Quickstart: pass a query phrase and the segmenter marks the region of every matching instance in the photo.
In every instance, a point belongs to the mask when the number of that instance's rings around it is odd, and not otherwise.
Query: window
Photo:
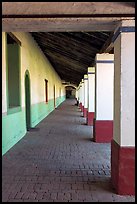
[[[60,89],[60,94],[59,94],[61,98],[61,87]]]
[[[48,103],[48,80],[45,79],[45,102]]]
[[[16,37],[12,35],[14,34],[8,34],[7,32],[7,75],[8,99],[8,109],[16,108],[21,106],[20,95],[20,44],[18,40],[16,40]]]

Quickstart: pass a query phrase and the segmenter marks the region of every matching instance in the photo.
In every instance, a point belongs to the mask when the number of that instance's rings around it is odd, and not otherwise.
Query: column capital
[[[84,80],[87,80],[88,79],[88,75],[86,73],[84,76]]]
[[[88,67],[88,74],[94,74],[95,72],[95,67]]]
[[[95,58],[96,63],[114,63],[114,54],[104,53],[100,54],[96,54],[96,60]]]
[[[119,35],[119,34],[124,33],[135,32],[135,20],[133,19],[134,20],[129,19],[125,20],[121,20],[114,32],[114,35],[112,39],[113,44],[114,42],[117,38]]]

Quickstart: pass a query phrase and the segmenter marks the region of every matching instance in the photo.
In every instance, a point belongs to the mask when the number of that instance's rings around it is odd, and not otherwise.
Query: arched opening
[[[30,104],[31,106],[30,97],[30,78],[29,73],[30,72],[26,71],[25,76],[25,106],[26,120],[26,127],[27,131],[29,131],[31,127],[31,113]]]
[[[66,98],[68,99],[72,99],[76,98],[76,88],[75,88],[72,86],[66,86]]]

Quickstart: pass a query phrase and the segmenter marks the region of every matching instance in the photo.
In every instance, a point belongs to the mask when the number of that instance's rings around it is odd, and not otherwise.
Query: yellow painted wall
[[[28,69],[30,76],[30,82],[31,104],[30,113],[31,127],[34,127],[50,113],[54,110],[54,95],[53,91],[55,86],[56,94],[55,92],[56,102],[56,107],[62,103],[65,99],[65,93],[66,95],[64,84],[63,86],[60,78],[43,53],[29,33],[14,32],[13,34],[21,41],[21,68],[20,72],[21,84],[21,107],[16,112],[11,109],[7,109],[7,98],[8,90],[6,86],[7,85],[6,78],[6,37],[6,33],[3,32],[2,35],[2,154],[4,154],[12,147],[23,137],[25,136],[27,130],[26,126],[25,99],[25,74]],[[49,80],[48,81],[48,103],[45,103],[45,79]],[[60,97],[60,92],[62,93]],[[60,90],[61,87],[61,91]]]
[[[44,79],[48,79],[48,100],[53,99],[54,95],[53,94],[53,87],[55,83],[56,91],[56,97],[59,97],[59,90],[61,87],[62,91],[62,96],[65,95],[65,89],[61,82],[60,78],[43,53],[33,38],[30,33],[17,32],[13,32],[13,33],[21,42],[22,43],[21,48],[21,90],[22,94],[21,99],[21,106],[24,107],[25,105],[25,94],[24,79],[25,71],[28,70],[30,74],[31,88],[31,104],[35,104],[46,101],[45,100],[45,84]],[[3,31],[2,36],[2,79],[3,77],[2,84],[2,95],[3,93],[2,99],[3,109],[3,113],[6,112],[6,80],[5,51],[5,34]]]

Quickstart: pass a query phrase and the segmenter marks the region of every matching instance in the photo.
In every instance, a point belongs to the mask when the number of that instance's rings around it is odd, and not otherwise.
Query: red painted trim
[[[83,112],[84,110],[83,114],[84,118],[88,118],[87,117],[88,108],[84,108]]]
[[[84,106],[82,104],[82,110],[81,110],[84,116]]]
[[[111,142],[111,141],[113,138],[113,120],[98,120],[94,119],[93,124],[93,138],[95,142],[103,142],[101,143]]]
[[[87,124],[88,126],[92,126],[93,125],[94,113],[95,112],[87,112]]]
[[[111,142],[111,176],[112,184],[118,194],[123,195],[135,195],[135,148],[133,147],[122,147],[113,140]]]
[[[79,106],[79,107],[81,110],[82,112],[82,103],[80,101]]]

